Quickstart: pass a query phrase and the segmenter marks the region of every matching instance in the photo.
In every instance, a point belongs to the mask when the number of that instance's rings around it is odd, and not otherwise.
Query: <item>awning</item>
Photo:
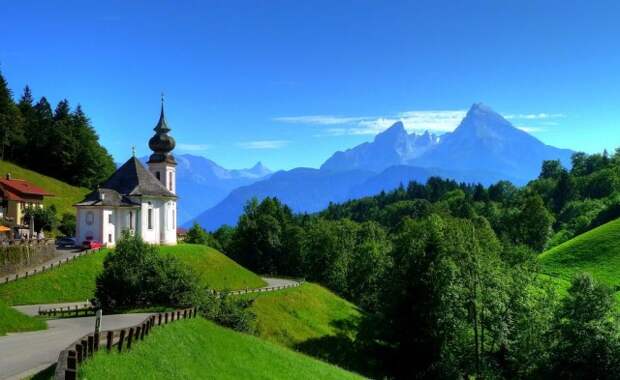
[[[0,226],[0,233],[7,232],[11,231],[11,229],[5,226]]]

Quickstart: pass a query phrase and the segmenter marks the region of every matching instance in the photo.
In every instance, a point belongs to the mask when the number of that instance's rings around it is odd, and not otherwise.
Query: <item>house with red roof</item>
[[[26,227],[30,222],[24,219],[25,210],[30,207],[43,207],[43,201],[44,197],[53,195],[45,190],[30,183],[30,182],[20,179],[13,179],[8,172],[4,178],[0,180],[0,217],[15,227]]]

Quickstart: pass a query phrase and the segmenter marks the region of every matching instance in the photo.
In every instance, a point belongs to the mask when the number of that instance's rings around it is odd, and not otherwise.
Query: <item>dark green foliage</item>
[[[42,231],[50,231],[55,228],[58,222],[56,215],[56,209],[53,205],[49,207],[34,207],[34,206],[25,208],[24,213],[24,220],[29,221],[33,218],[34,222],[34,230],[38,233]]]
[[[206,245],[217,250],[221,250],[222,248],[216,239],[209,233],[202,228],[198,223],[194,223],[192,227],[188,230],[187,235],[185,240],[187,243],[196,244]]]
[[[256,332],[256,316],[250,308],[253,301],[249,299],[241,299],[229,296],[225,293],[220,295],[209,294],[203,298],[199,309],[201,314],[205,317],[225,327],[231,328],[235,330],[250,333]]]
[[[58,226],[58,229],[61,234],[65,236],[74,236],[76,229],[76,218],[75,214],[71,213],[64,213],[62,216]]]
[[[113,310],[157,306],[186,307],[195,305],[200,299],[205,290],[200,287],[198,279],[194,273],[176,257],[171,255],[160,255],[156,246],[148,245],[140,238],[124,234],[113,251],[106,256],[103,264],[104,268],[102,273],[97,277],[95,294],[96,302],[105,310]]]
[[[70,184],[89,188],[93,188],[111,175],[115,168],[113,160],[106,150],[100,145],[98,137],[89,121],[79,104],[73,112],[67,100],[60,101],[53,113],[49,103],[43,96],[35,105],[30,87],[26,87],[19,101],[16,105],[4,79],[0,73],[0,159],[11,161],[24,167],[61,180]]]
[[[554,378],[583,379],[587,378],[598,379],[617,379],[620,375],[620,342],[617,316],[614,311],[614,301],[611,290],[602,285],[596,283],[590,275],[583,274],[578,276],[573,280],[568,296],[564,301],[558,313],[553,332],[553,342],[550,372]]]

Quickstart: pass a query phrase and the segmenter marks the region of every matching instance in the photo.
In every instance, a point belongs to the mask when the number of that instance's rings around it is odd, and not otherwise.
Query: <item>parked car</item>
[[[83,250],[84,248],[85,250],[92,249],[98,249],[103,247],[103,244],[100,242],[93,240],[87,240],[82,243]]]
[[[57,238],[55,242],[57,247],[62,248],[73,248],[77,246],[77,240],[73,237],[59,237],[61,238]]]

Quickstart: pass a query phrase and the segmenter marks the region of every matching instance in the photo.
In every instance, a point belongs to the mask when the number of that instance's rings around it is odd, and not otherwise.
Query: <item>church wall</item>
[[[102,233],[103,223],[103,209],[94,207],[89,208],[85,207],[81,207],[77,209],[76,223],[77,227],[76,236],[79,244],[88,239],[104,242]]]

